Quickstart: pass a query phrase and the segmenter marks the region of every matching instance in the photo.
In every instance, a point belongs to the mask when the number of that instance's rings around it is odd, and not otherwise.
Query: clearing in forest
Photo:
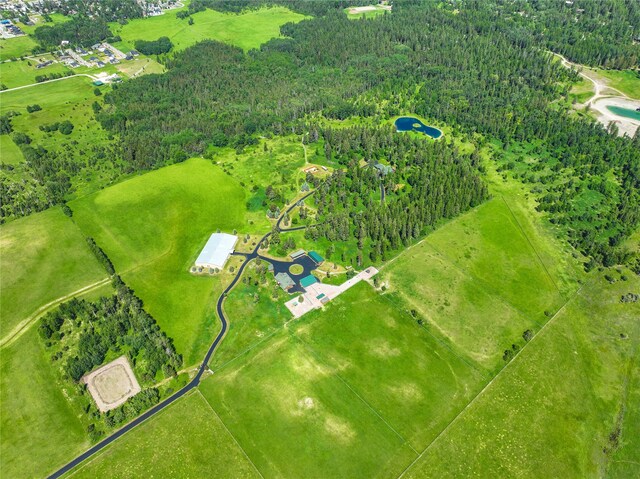
[[[126,357],[122,356],[114,360],[85,375],[82,379],[81,382],[87,385],[88,390],[95,401],[100,411],[105,412],[115,408],[127,401],[127,399],[137,394],[141,389],[133,371]]]

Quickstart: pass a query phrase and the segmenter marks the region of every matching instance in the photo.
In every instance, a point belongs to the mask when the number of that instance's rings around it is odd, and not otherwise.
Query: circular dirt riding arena
[[[141,389],[135,377],[134,373],[125,356],[121,356],[115,360],[102,366],[96,370],[84,376],[82,380],[87,386],[100,411],[105,412],[121,405],[129,398],[140,392]]]

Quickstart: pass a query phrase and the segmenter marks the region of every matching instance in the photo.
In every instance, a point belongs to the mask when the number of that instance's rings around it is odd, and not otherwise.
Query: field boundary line
[[[356,391],[353,388],[337,371],[336,368],[327,363],[320,355],[321,354],[313,350],[310,345],[298,336],[292,331],[291,336],[301,343],[306,350],[323,364],[327,367],[334,371],[334,375],[363,403],[397,436],[416,454],[419,454],[417,450],[411,445],[409,441],[405,438],[392,426],[385,419],[378,411],[374,408]]]
[[[112,278],[108,277],[93,283],[53,300],[46,304],[40,307],[33,313],[17,325],[4,337],[0,341],[0,348],[8,347],[23,335],[35,322],[38,319],[48,311],[62,302],[75,296],[80,295],[107,284],[108,284]]]
[[[244,449],[240,444],[236,438],[231,432],[215,410],[206,398],[202,393],[198,387],[196,390],[199,395],[227,432],[234,441],[238,447],[242,452],[252,466],[262,479],[264,479],[264,477],[255,464],[248,455]]]
[[[68,479],[74,476],[83,469],[88,466],[92,463],[100,458],[110,450],[112,446],[127,435],[122,435],[117,438],[106,447],[95,453],[91,458],[80,463],[77,468],[68,472]],[[178,403],[178,401],[174,401],[161,411],[162,412],[168,411],[172,407]],[[194,393],[190,392],[180,399],[185,399]],[[139,426],[149,421],[151,417],[141,423]],[[160,416],[159,413],[156,417],[156,418]]]
[[[549,325],[557,319],[566,306],[577,297],[584,286],[583,284],[576,292],[572,294],[550,320],[546,322],[538,332],[534,334],[530,341],[526,342],[509,362],[492,378],[442,430],[425,448],[412,463],[411,463],[398,475],[396,479],[402,478],[424,455],[457,421],[490,387],[501,375],[507,369],[512,365],[525,349],[538,338]]]
[[[507,207],[516,224],[528,243],[538,259],[545,272],[554,286],[558,292],[562,295],[562,293],[547,268],[538,252],[516,216],[515,215],[512,209],[506,200],[503,194],[500,194],[501,198]]]

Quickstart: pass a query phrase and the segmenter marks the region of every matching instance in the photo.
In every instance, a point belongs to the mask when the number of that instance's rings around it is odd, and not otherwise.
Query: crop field
[[[609,459],[602,449],[611,447],[609,435],[620,425],[622,429],[622,448],[614,458],[631,460],[612,464],[612,468],[623,477],[636,477],[639,471],[637,449],[633,450],[638,419],[630,402],[628,406],[630,429],[626,428],[627,415],[619,424],[619,416],[632,370],[631,361],[638,344],[640,305],[620,303],[620,295],[640,287],[638,278],[609,285],[600,277],[593,275],[585,286],[549,324],[520,354],[439,439],[431,445],[420,459],[407,473],[405,477],[495,477],[499,475],[513,477],[602,477]]]
[[[1,335],[3,343],[22,326],[26,326],[29,318],[41,307],[54,300],[87,286],[107,278],[107,274],[88,248],[84,236],[70,218],[64,215],[60,208],[53,208],[9,223],[0,227],[0,243],[2,247],[2,261],[0,261],[0,276],[2,280],[2,287],[0,291],[0,306],[2,310]]]
[[[211,39],[238,46],[246,51],[259,46],[272,38],[280,36],[280,26],[286,23],[302,21],[305,17],[284,7],[273,7],[250,11],[240,14],[223,13],[208,9],[191,15],[194,22],[193,26],[188,24],[188,19],[178,19],[175,14],[180,10],[173,10],[159,16],[131,20],[124,26],[117,23],[110,24],[113,33],[121,37],[122,41],[114,44],[117,48],[132,50],[136,40],[155,40],[163,36],[168,36],[174,45],[173,51],[182,50],[202,40]]]
[[[15,144],[10,135],[0,135],[0,161],[6,164],[15,165],[24,161],[24,157],[19,147]]]
[[[59,382],[57,373],[51,366],[51,361],[42,344],[36,328],[31,328],[13,344],[3,347],[0,353],[0,453],[2,459],[2,476],[16,478],[42,477],[84,450],[90,445],[88,436],[82,423],[64,394]]]
[[[267,231],[269,227],[266,219],[249,224],[245,216],[245,193],[240,186],[207,160],[193,159],[171,166],[136,177],[96,193],[71,202],[74,218],[85,234],[92,236],[110,258],[119,274],[144,302],[147,310],[154,316],[168,336],[174,339],[177,350],[184,356],[185,367],[199,361],[219,327],[214,311],[214,301],[229,277],[222,275],[211,277],[193,275],[188,271],[209,235],[218,229],[229,232],[236,229],[241,233]]]
[[[209,405],[199,392],[193,392],[115,442],[92,459],[65,476],[73,479],[103,477],[210,477],[214,471],[216,477],[256,478],[260,477],[242,451],[233,440]]]

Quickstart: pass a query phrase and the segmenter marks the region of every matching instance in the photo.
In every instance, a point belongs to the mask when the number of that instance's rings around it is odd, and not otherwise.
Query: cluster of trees
[[[116,276],[114,280],[116,295],[109,297],[103,297],[95,302],[73,299],[43,317],[39,326],[39,334],[53,353],[52,359],[56,361],[64,359],[63,372],[76,383],[88,372],[103,363],[108,352],[119,354],[126,354],[143,384],[153,384],[159,371],[166,377],[174,376],[182,364],[182,358],[176,351],[171,339],[164,334],[153,318],[145,311],[141,300]]]
[[[68,21],[52,25],[44,25],[35,29],[34,36],[40,45],[47,48],[55,48],[59,46],[62,41],[68,41],[72,44],[88,47],[105,39],[112,36],[112,34],[105,20],[101,18],[91,18],[87,16],[79,15],[73,17]]]
[[[42,109],[40,105],[39,104],[35,104],[33,105],[28,105],[26,108],[26,109],[28,113],[32,113],[37,111],[41,111]]]
[[[136,0],[67,0],[63,1],[53,0],[43,0],[39,7],[41,11],[48,13],[59,13],[69,16],[78,14],[84,16],[94,18],[100,18],[108,22],[121,21],[126,21],[126,19],[137,18],[143,16],[143,10]]]
[[[89,248],[97,259],[103,266],[109,275],[115,275],[115,269],[111,261],[103,250],[100,248],[92,237],[87,237],[86,240]],[[69,207],[65,204],[65,214],[71,217],[72,213]]]
[[[74,126],[69,120],[64,120],[66,121],[52,123],[47,125],[40,125],[39,128],[42,131],[50,133],[57,131],[63,134],[69,135],[73,132]]]
[[[169,52],[173,46],[173,45],[169,38],[165,36],[163,36],[154,41],[137,40],[135,43],[135,48],[140,52],[147,55],[159,55],[164,54]]]
[[[69,70],[68,71],[56,73],[52,73],[43,75],[37,75],[35,78],[36,83],[39,83],[51,80],[65,77],[70,76],[74,74],[73,71]]]
[[[487,188],[478,175],[478,158],[475,154],[462,155],[445,142],[435,142],[396,133],[392,127],[380,128],[353,127],[340,129],[323,129],[321,133],[327,156],[346,166],[345,170],[339,169],[318,185],[313,200],[317,209],[316,220],[318,224],[307,229],[304,236],[314,240],[322,236],[331,242],[355,241],[358,253],[357,265],[361,266],[367,253],[371,261],[385,260],[388,252],[397,250],[421,236],[443,218],[451,218],[479,204],[488,197]],[[374,166],[385,161],[396,170],[383,174]],[[361,166],[361,160],[366,161],[366,166]],[[386,193],[382,202],[382,190]]]

